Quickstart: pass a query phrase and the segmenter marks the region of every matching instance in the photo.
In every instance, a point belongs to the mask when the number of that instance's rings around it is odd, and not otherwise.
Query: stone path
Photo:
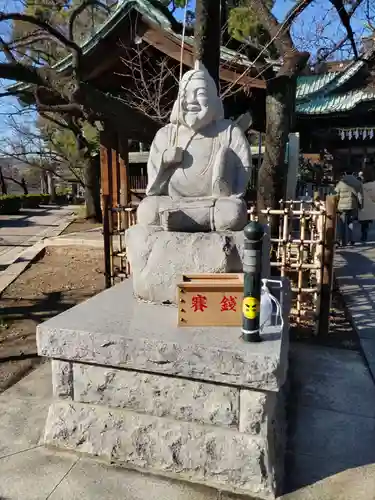
[[[73,219],[74,207],[49,207],[38,209],[21,210],[19,214],[10,216],[0,215],[0,293],[22,272],[41,250],[44,246],[43,239],[59,235],[70,223]]]
[[[290,433],[287,462],[287,490],[291,492],[283,496],[284,500],[371,500],[375,498],[375,385],[361,354],[355,351],[298,344],[292,344],[291,350],[290,375],[291,384],[290,405],[288,413]]]
[[[292,500],[375,499],[375,283],[375,243],[339,249],[335,261],[335,275],[354,327],[360,339],[361,352],[303,346],[294,346],[291,355],[292,404],[290,409],[291,427],[288,486],[294,492],[284,498]],[[370,240],[375,241],[375,234],[373,230],[370,234]]]
[[[344,299],[353,323],[359,337],[362,350],[375,381],[375,243],[370,243],[365,245],[357,245],[353,247],[346,247],[337,252],[335,266],[335,272],[340,291]]]

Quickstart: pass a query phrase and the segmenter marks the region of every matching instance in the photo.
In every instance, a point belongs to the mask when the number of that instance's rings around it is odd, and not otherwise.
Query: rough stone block
[[[109,409],[64,401],[55,403],[50,407],[45,434],[45,443],[97,456],[114,464],[132,468],[143,469],[159,474],[173,476],[225,490],[250,494],[259,498],[275,498],[273,479],[268,468],[267,448],[263,440],[250,435],[216,427],[189,423],[139,414],[125,410]]]
[[[72,363],[67,361],[63,361],[52,359],[52,378],[53,396],[57,398],[64,399],[72,399],[73,395],[73,372]]]
[[[164,231],[161,227],[135,225],[126,231],[126,242],[127,252],[132,272],[134,291],[136,296],[145,300],[157,303],[169,302],[176,303],[177,295],[176,287],[183,274],[190,273],[215,273],[242,272],[242,264],[244,245],[243,231],[235,232],[185,233]],[[264,240],[262,268],[263,276],[268,278],[270,273],[268,234]]]
[[[39,355],[48,357],[128,369],[166,375],[170,375],[208,382],[212,381],[266,391],[278,390],[285,382],[288,363],[288,330],[285,324],[283,333],[279,327],[266,327],[263,337],[264,341],[256,344],[247,344],[242,341],[239,328],[222,328],[196,327],[180,329],[177,325],[177,308],[139,302],[134,299],[131,281],[127,280],[122,283],[38,326],[37,331],[37,342]],[[287,279],[283,289],[284,296],[290,295]],[[284,315],[288,316],[287,308]]]
[[[267,434],[267,420],[274,417],[277,398],[277,393],[269,392],[262,392],[247,390],[240,390],[240,405],[241,411],[240,415],[239,428],[240,432],[248,433],[254,435]]]
[[[247,390],[245,389],[240,391],[240,413],[239,428],[240,432],[248,433],[262,438],[268,450],[267,459],[267,468],[272,471],[271,477],[275,480],[275,489],[278,493],[284,477],[284,460],[286,445],[286,417],[284,387],[279,392],[262,392]]]
[[[111,407],[119,407],[161,417],[171,417],[179,420],[190,421],[227,427],[236,427],[238,423],[238,411],[239,393],[238,389],[181,379],[108,368],[79,364],[74,364],[74,401],[99,404]]]

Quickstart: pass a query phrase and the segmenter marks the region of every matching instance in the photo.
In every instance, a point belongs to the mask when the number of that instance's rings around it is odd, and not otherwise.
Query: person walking
[[[372,201],[369,197],[368,193],[363,187],[363,204],[362,209],[359,213],[359,220],[361,227],[361,242],[363,243],[367,242],[369,228],[372,222],[372,221],[369,217],[372,213],[371,209]],[[361,180],[362,184],[369,181],[365,179],[365,172],[359,172],[358,177]]]
[[[349,243],[354,246],[353,228],[353,224],[358,218],[358,214],[363,205],[363,186],[361,181],[352,174],[345,174],[335,187],[335,193],[338,197],[339,226],[338,229],[339,242],[342,246],[346,246]]]

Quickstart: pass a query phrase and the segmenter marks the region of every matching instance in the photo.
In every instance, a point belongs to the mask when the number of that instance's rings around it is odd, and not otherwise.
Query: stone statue
[[[192,232],[219,231],[229,230],[236,231],[242,230],[247,222],[247,209],[243,198],[249,179],[252,166],[250,145],[240,127],[229,120],[224,119],[224,109],[214,81],[205,68],[198,62],[195,69],[189,71],[183,76],[179,90],[179,94],[171,114],[170,123],[157,132],[152,145],[147,168],[149,181],[146,192],[147,196],[140,204],[138,210],[138,223],[142,225],[160,226],[169,231]]]

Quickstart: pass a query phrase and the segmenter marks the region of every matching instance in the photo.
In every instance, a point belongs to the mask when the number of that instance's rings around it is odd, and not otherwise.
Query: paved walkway
[[[290,414],[291,434],[289,445],[288,487],[293,491],[284,500],[368,500],[375,500],[375,290],[375,231],[370,234],[370,242],[340,249],[337,253],[335,261],[335,273],[339,287],[360,340],[361,352],[302,346],[294,346],[291,355],[291,370],[292,390]]]
[[[73,220],[74,207],[49,207],[38,209],[21,210],[19,214],[10,216],[0,215],[0,293],[13,281],[32,260],[44,246],[43,241],[46,238],[58,236],[69,224]]]
[[[289,494],[284,495],[283,500],[375,500],[375,385],[361,354],[355,351],[299,344],[291,344],[290,370],[291,391],[289,401],[288,417],[290,434],[288,446],[286,487]]]
[[[357,331],[363,352],[375,381],[375,243],[370,243],[365,245],[357,245],[353,247],[347,247],[337,252],[335,266],[336,270],[335,273],[339,287],[349,311],[353,324]]]

